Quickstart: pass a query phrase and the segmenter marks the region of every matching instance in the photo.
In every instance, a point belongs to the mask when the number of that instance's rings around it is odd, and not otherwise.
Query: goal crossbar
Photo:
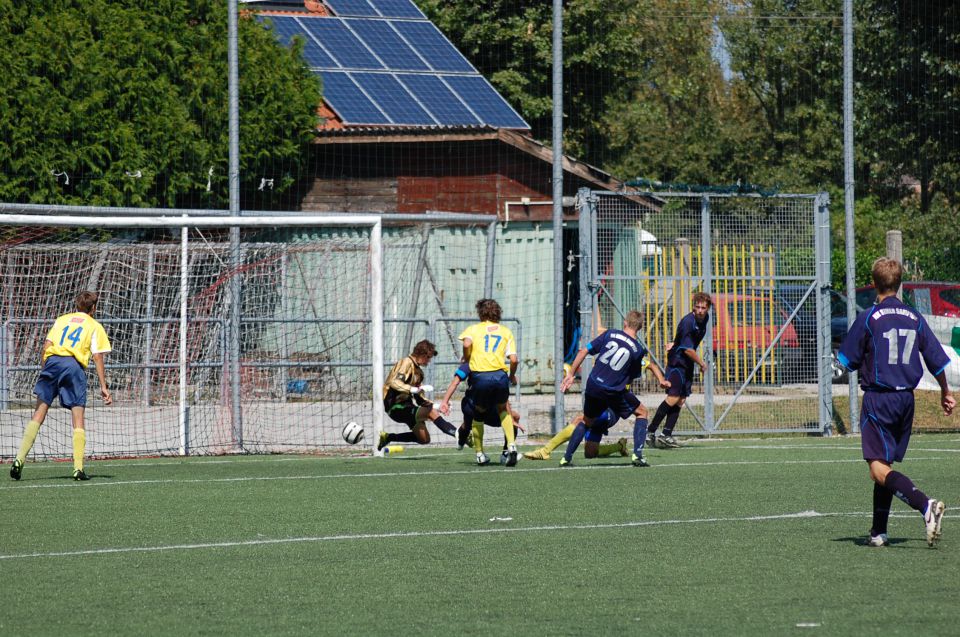
[[[13,226],[36,226],[81,227],[94,226],[106,228],[177,228],[186,227],[207,228],[218,227],[222,228],[343,226],[360,226],[381,227],[382,217],[375,215],[325,215],[233,217],[211,216],[192,217],[188,216],[173,217],[167,216],[110,216],[106,215],[92,216],[0,214],[0,225]]]

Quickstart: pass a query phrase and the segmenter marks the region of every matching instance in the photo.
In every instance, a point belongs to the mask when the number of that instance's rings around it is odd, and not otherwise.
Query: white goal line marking
[[[625,469],[648,472],[653,469],[758,465],[854,464],[864,462],[861,458],[852,459],[818,460],[738,461],[694,462],[659,464],[639,470],[627,464],[577,464],[567,467],[552,466],[531,468],[514,468],[498,471],[487,468],[476,468],[446,471],[437,470],[427,471],[403,471],[345,474],[286,476],[249,476],[222,478],[127,480],[105,482],[94,480],[83,485],[75,484],[19,484],[15,486],[0,487],[0,492],[17,490],[108,487],[134,485],[251,482],[286,480],[320,480],[362,478],[407,477],[461,475],[491,476],[509,474],[552,471],[591,470],[612,470]],[[927,458],[910,458],[911,462],[946,460],[940,456]],[[90,475],[96,479],[96,473],[91,470]]]
[[[86,459],[89,462],[94,463],[98,467],[119,467],[117,468],[152,466],[170,466],[195,461],[194,466],[207,465],[235,464],[243,462],[254,463],[280,463],[300,461],[318,461],[329,460],[366,459],[370,456],[327,456],[293,455],[287,457],[243,456],[221,459],[210,459],[206,457],[193,456],[177,457],[168,457],[168,461],[130,460],[117,459],[107,460]]]
[[[843,512],[823,513],[812,510],[793,513],[736,517],[721,517],[686,519],[650,520],[616,523],[557,525],[514,527],[505,526],[456,530],[418,531],[332,535],[321,536],[231,541],[134,547],[118,547],[82,550],[12,554],[0,554],[0,560],[7,560],[32,558],[67,557],[207,549],[343,541],[420,538],[503,533],[525,533],[636,528],[665,525],[688,524],[706,524],[752,522],[833,517],[863,517],[873,515],[866,512]]]
[[[307,461],[379,461],[383,458],[369,455],[293,455],[286,457],[250,456],[239,456],[216,459],[206,456],[194,456],[182,457],[168,456],[165,460],[105,459],[106,460],[88,459],[90,463],[97,467],[123,468],[153,466],[174,466],[195,460],[195,466],[233,464],[244,462],[255,463],[281,463]],[[776,445],[717,445],[703,444],[704,441],[692,441],[686,445],[695,450],[712,449],[779,450],[793,449],[817,451],[825,449],[849,451],[860,451],[860,443],[848,445],[790,444]],[[960,449],[912,446],[910,452],[927,452],[960,453]],[[450,457],[451,453],[418,453],[412,454],[419,458],[435,458]],[[451,446],[447,451],[454,451]]]

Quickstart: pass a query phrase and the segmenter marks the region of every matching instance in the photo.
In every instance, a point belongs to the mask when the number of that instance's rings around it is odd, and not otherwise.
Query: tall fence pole
[[[902,239],[902,231],[898,230],[888,230],[885,237],[886,243],[886,256],[897,261],[902,264],[903,262]],[[897,291],[897,298],[902,300],[902,285]]]
[[[578,191],[577,202],[578,219],[579,297],[579,337],[578,348],[584,346],[591,340],[594,333],[593,318],[593,284],[595,280],[592,264],[593,245],[592,240],[592,224],[594,217],[593,213],[596,203],[596,197],[589,188],[582,188]],[[586,379],[589,375],[592,361],[588,358],[582,363],[582,378]],[[552,422],[553,433],[557,433],[565,424],[556,421]]]
[[[708,320],[704,341],[705,345],[705,357],[709,363],[703,376],[704,392],[704,427],[708,432],[712,432],[715,426],[714,405],[714,396],[715,362],[712,355],[713,349],[713,337],[712,320]],[[703,291],[712,295],[713,264],[712,259],[712,245],[710,215],[710,198],[705,194],[701,201],[701,227]]]
[[[562,0],[553,0],[553,52],[552,103],[553,127],[552,135],[553,155],[553,229],[554,249],[553,253],[554,273],[554,415],[552,428],[559,431],[565,421],[563,395],[559,388],[563,377],[564,341],[563,311],[564,301],[563,263],[564,259],[563,248],[563,127],[562,123],[563,109],[563,85],[562,81],[563,59],[562,51],[563,5]]]
[[[856,317],[855,288],[854,206],[855,198],[853,107],[854,103],[853,84],[853,35],[854,29],[853,0],[843,0],[843,136],[845,236],[847,311],[848,326],[853,324]],[[857,399],[858,380],[856,372],[850,372],[849,377],[849,416],[851,425],[850,432],[859,433],[859,417]]]
[[[241,399],[240,346],[241,295],[242,294],[240,232],[239,227],[231,227],[229,233],[232,277],[230,287],[231,307],[229,324],[229,380],[234,441],[238,449],[243,449],[243,431]],[[229,188],[229,209],[231,217],[239,216],[240,210],[239,185],[239,82],[238,59],[238,21],[237,0],[228,0],[228,76],[229,166],[228,170]]]
[[[814,201],[816,272],[817,353],[819,420],[822,432],[827,436],[831,433],[833,422],[832,386],[831,315],[829,292],[831,281],[831,267],[829,197],[828,193],[819,193]]]
[[[495,218],[488,226],[486,242],[486,265],[484,283],[484,298],[493,298],[494,275],[497,227],[498,223]]]

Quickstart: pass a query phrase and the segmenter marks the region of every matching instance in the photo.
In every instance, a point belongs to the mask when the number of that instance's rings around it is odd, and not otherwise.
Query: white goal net
[[[56,316],[73,311],[77,292],[91,289],[101,296],[95,317],[103,323],[114,349],[107,357],[107,377],[116,404],[107,408],[100,402],[92,364],[87,408],[88,456],[101,457],[248,452],[310,451],[343,443],[339,434],[346,421],[355,420],[374,432],[380,425],[379,388],[383,375],[383,342],[380,219],[373,216],[328,217],[291,218],[245,219],[232,243],[227,218],[194,219],[186,231],[178,219],[89,219],[69,225],[0,225],[0,454],[12,457],[35,404],[34,389],[45,337]],[[54,404],[31,453],[33,458],[69,457],[70,413]]]

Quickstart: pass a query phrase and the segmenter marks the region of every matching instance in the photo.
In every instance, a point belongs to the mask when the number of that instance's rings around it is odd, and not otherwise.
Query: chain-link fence
[[[653,361],[663,367],[679,320],[691,311],[691,295],[698,290],[712,295],[711,321],[699,352],[710,363],[704,375],[697,370],[690,399],[678,426],[677,433],[730,433],[803,430],[821,432],[830,427],[831,342],[839,338],[830,331],[828,200],[824,194],[765,197],[661,193],[651,194],[580,191],[581,274],[582,324],[584,336],[619,327],[626,312],[637,308],[645,318],[641,335]],[[636,392],[647,395],[646,405],[656,408],[658,388],[651,375],[637,382]]]

